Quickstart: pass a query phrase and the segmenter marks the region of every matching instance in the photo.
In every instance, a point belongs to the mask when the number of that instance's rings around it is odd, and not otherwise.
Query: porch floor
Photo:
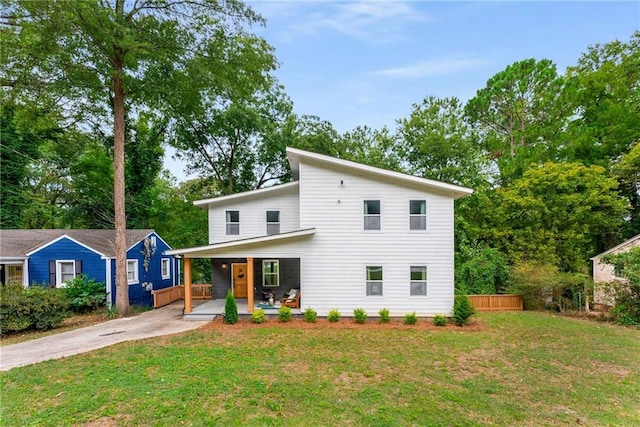
[[[221,316],[225,309],[225,299],[213,299],[211,300],[194,300],[192,303],[192,309],[191,313],[182,315],[184,320],[213,320],[218,317]],[[248,304],[246,299],[236,299],[236,303],[239,315],[250,315],[248,308]],[[265,315],[277,315],[280,305],[276,305],[271,309],[269,308],[265,309]],[[292,309],[292,315],[301,315],[301,310],[299,309]],[[254,304],[254,310],[258,308],[259,301]]]

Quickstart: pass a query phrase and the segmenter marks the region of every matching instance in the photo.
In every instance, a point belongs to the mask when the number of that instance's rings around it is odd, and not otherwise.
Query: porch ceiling
[[[178,249],[166,251],[164,255],[174,255],[181,256],[185,258],[215,258],[220,256],[226,252],[234,250],[248,250],[259,245],[262,246],[277,245],[298,239],[307,238],[315,234],[315,228],[310,228],[272,235],[249,238],[223,242],[210,245],[190,248]]]

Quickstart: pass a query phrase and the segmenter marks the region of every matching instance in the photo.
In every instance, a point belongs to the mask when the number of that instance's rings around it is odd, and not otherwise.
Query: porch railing
[[[180,285],[180,286],[171,287],[159,290],[153,292],[153,298],[154,308],[162,307],[176,301],[180,300],[184,298],[184,286]]]
[[[523,300],[521,296],[517,295],[468,295],[470,301],[478,311],[507,311],[516,310],[520,311],[523,310]]]
[[[212,284],[191,284],[192,299],[212,299]]]

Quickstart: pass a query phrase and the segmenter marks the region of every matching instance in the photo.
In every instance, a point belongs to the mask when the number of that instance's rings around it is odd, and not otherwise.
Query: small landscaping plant
[[[367,314],[364,309],[360,308],[358,308],[354,310],[354,320],[356,323],[363,324],[365,323],[367,318]]]
[[[406,325],[412,325],[416,324],[418,319],[416,313],[414,312],[412,313],[407,314],[404,316],[403,323]]]
[[[70,300],[70,306],[73,311],[79,313],[85,313],[96,309],[104,305],[106,301],[106,290],[104,282],[97,282],[85,275],[79,277],[75,277],[72,281],[68,281],[65,289]]]
[[[340,319],[340,314],[338,310],[339,309],[331,309],[328,314],[327,316],[327,320],[332,323],[335,323],[339,321]]]
[[[25,288],[18,284],[12,285],[11,284],[0,287],[0,334],[18,332],[31,329],[44,330],[59,326],[69,313],[69,298],[64,289],[51,289],[41,286],[33,286]]]
[[[456,295],[454,302],[454,314],[453,318],[456,325],[461,326],[468,324],[470,317],[476,312],[474,307],[471,303],[467,295]]]
[[[251,316],[251,320],[253,323],[260,324],[264,323],[265,317],[265,311],[262,309],[256,309],[258,310],[254,310]]]
[[[389,323],[391,319],[389,310],[385,308],[382,308],[379,312],[379,319],[380,323]]]
[[[224,324],[233,324],[237,323],[238,319],[238,315],[237,306],[236,302],[231,290],[229,290],[226,298],[225,305]]]
[[[313,308],[309,307],[305,310],[304,315],[304,320],[307,322],[311,323],[315,323],[317,318],[317,313]]]
[[[292,320],[292,313],[291,308],[286,306],[283,306],[279,308],[278,313],[278,317],[279,321],[284,322],[288,322]]]
[[[435,326],[446,326],[447,324],[447,317],[443,315],[435,315],[433,319],[433,322]]]

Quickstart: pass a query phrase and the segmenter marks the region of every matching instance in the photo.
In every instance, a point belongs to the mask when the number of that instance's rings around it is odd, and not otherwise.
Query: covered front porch
[[[184,320],[213,320],[219,317],[224,313],[225,307],[225,299],[214,299],[216,300],[195,301],[192,305],[192,309],[190,313],[184,313]],[[236,302],[239,316],[247,316],[251,314],[248,303],[246,299],[238,299]],[[266,315],[277,315],[281,304],[275,304],[272,308],[260,307],[264,309]],[[302,310],[293,308],[291,313],[294,315],[300,315]],[[258,308],[256,304],[253,309]]]

